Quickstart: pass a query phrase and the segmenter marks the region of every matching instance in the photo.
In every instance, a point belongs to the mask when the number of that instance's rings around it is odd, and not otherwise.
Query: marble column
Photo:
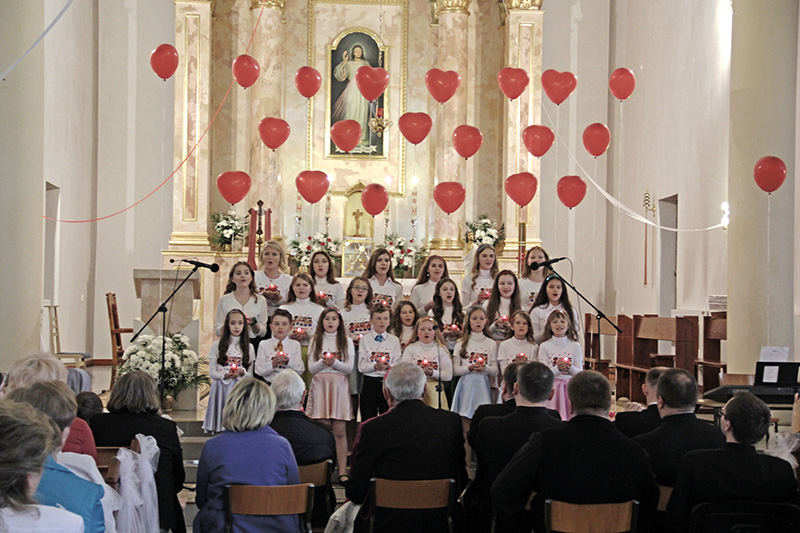
[[[250,144],[250,173],[253,183],[246,202],[246,206],[255,207],[258,199],[265,200],[264,209],[273,209],[272,225],[272,235],[279,237],[283,235],[280,225],[284,217],[276,215],[282,212],[280,202],[282,197],[281,182],[281,150],[273,151],[265,146],[258,133],[258,124],[264,117],[282,118],[283,75],[282,70],[284,24],[282,20],[284,5],[284,0],[251,0],[251,16],[253,27],[261,16],[253,38],[250,54],[258,60],[261,70],[258,81],[247,91],[250,98],[249,107],[248,125]]]
[[[506,5],[504,67],[520,68],[525,70],[531,80],[525,92],[512,102],[506,99],[504,104],[503,147],[503,181],[510,175],[522,172],[531,172],[540,180],[540,159],[529,154],[522,141],[522,131],[529,126],[541,123],[541,85],[538,81],[542,71],[542,36],[544,12],[540,10],[541,0],[533,2],[529,0],[507,0]],[[506,234],[501,260],[507,262],[507,267],[515,269],[520,246],[526,249],[535,244],[542,244],[539,237],[540,195],[538,191],[531,203],[522,209],[506,195],[503,195],[502,208]],[[520,237],[520,222],[524,223],[524,231]]]
[[[793,307],[795,229],[795,150],[798,26],[798,3],[794,0],[777,0],[766,3],[756,0],[734,0],[733,7],[730,88],[730,115],[728,192],[731,214],[728,237],[728,372],[753,374],[762,345],[794,347]],[[766,155],[778,156],[787,164],[788,176],[782,187],[769,197],[754,184],[753,169],[758,159]],[[771,206],[770,224],[768,229],[768,210]]]
[[[181,61],[175,74],[174,161],[176,167],[188,155],[188,159],[173,178],[173,219],[169,245],[172,250],[209,250],[209,223],[208,216],[210,177],[210,154],[208,137],[189,155],[192,149],[208,126],[211,116],[210,105],[210,64],[211,60],[210,45],[212,0],[175,0],[175,45]]]
[[[467,162],[455,150],[452,143],[452,135],[455,128],[466,123],[467,114],[468,22],[470,0],[436,0],[434,13],[438,19],[438,61],[435,67],[445,71],[453,70],[461,74],[461,86],[452,99],[442,105],[439,115],[439,124],[434,124],[434,133],[437,137],[435,185],[443,181],[456,181],[465,186]],[[460,255],[465,245],[460,235],[465,225],[465,207],[463,206],[449,216],[436,206],[431,245],[432,250],[456,252]],[[467,191],[467,194],[476,194],[476,191]]]

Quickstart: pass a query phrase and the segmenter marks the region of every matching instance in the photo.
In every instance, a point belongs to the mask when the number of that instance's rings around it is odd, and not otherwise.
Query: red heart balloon
[[[586,127],[583,134],[583,143],[587,151],[593,156],[598,157],[606,151],[610,143],[610,131],[603,123],[595,123]]]
[[[572,73],[567,71],[561,72],[551,69],[542,73],[541,80],[543,89],[551,101],[558,105],[568,98],[577,86],[577,77]]]
[[[516,68],[506,67],[501,70],[498,75],[497,80],[501,90],[509,99],[513,100],[520,96],[528,85],[529,81],[529,76],[525,70]]]
[[[244,54],[233,60],[232,67],[233,75],[237,82],[245,89],[253,85],[257,80],[259,75],[260,69],[258,62],[251,56]]]
[[[355,79],[357,87],[366,100],[371,101],[377,100],[380,95],[384,92],[388,85],[389,81],[389,73],[384,69],[379,67],[375,68],[368,66],[362,66],[356,72]]]
[[[528,205],[534,197],[536,192],[538,183],[536,178],[532,173],[526,172],[510,175],[505,181],[504,188],[509,197],[521,207]]]
[[[611,74],[609,81],[609,87],[612,94],[621,101],[627,99],[632,93],[635,87],[636,81],[633,71],[627,68],[618,68]]]
[[[361,138],[362,130],[361,124],[354,120],[343,120],[335,123],[330,130],[330,136],[336,146],[341,150],[345,152],[349,152],[357,146]]]
[[[571,209],[579,204],[583,199],[585,195],[587,187],[583,179],[576,175],[563,176],[558,182],[557,187],[557,193],[560,200],[564,205]]]
[[[467,159],[476,153],[482,144],[483,138],[482,134],[478,128],[467,125],[462,125],[455,128],[452,139],[455,149],[461,156]]]
[[[465,200],[466,194],[464,186],[457,182],[442,182],[434,187],[433,193],[434,199],[439,207],[447,214],[451,214],[461,207]]]
[[[553,131],[549,127],[541,125],[532,125],[525,129],[522,136],[524,144],[530,153],[537,157],[543,156],[551,147],[555,138]]]
[[[379,214],[385,209],[388,204],[389,198],[389,194],[385,187],[379,184],[371,184],[366,186],[362,192],[361,199],[362,205],[370,215],[375,216]]]
[[[310,98],[312,97],[317,93],[321,86],[321,75],[317,70],[309,66],[303,66],[296,71],[295,78],[295,84],[297,89],[303,97]]]
[[[150,65],[154,72],[161,78],[165,80],[171,77],[177,69],[179,62],[179,56],[175,47],[169,44],[161,44],[151,52],[150,59]]]
[[[274,150],[281,146],[289,137],[291,130],[289,125],[285,120],[278,118],[266,117],[259,122],[258,129],[260,137],[266,146]]]
[[[421,112],[419,113],[407,112],[400,117],[398,121],[398,127],[405,138],[411,143],[416,145],[422,142],[427,136],[431,130],[432,126],[432,119],[428,114]]]
[[[225,200],[232,204],[236,204],[245,198],[251,186],[251,179],[249,175],[242,171],[227,171],[219,175],[216,181],[217,188]]]
[[[455,71],[443,71],[435,68],[430,70],[426,73],[425,82],[429,92],[436,101],[442,104],[454,96],[461,84],[461,76]]]
[[[764,156],[758,160],[754,168],[754,178],[757,184],[761,189],[770,194],[779,188],[783,183],[787,175],[787,169],[785,164],[780,158],[773,156]]]
[[[296,179],[296,186],[298,191],[305,200],[312,204],[317,202],[324,197],[327,192],[329,185],[328,177],[324,172],[311,170],[307,170],[299,173]]]

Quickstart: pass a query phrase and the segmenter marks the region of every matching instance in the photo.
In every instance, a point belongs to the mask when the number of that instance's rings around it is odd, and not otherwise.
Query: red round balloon
[[[175,47],[169,44],[161,44],[151,52],[150,59],[151,69],[161,78],[165,80],[171,77],[175,72],[179,63],[179,56]]]
[[[635,87],[636,81],[633,71],[627,68],[618,68],[611,74],[609,81],[609,89],[614,96],[621,101],[627,99],[632,93]]]
[[[565,206],[571,209],[579,204],[583,199],[585,195],[587,187],[583,179],[576,175],[563,176],[558,182],[557,187],[557,193],[560,200]]]
[[[285,120],[278,118],[266,117],[259,122],[258,129],[260,137],[265,145],[273,150],[275,150],[283,144],[289,137],[291,130],[290,126]]]
[[[432,126],[432,118],[427,114],[422,112],[418,113],[411,112],[407,112],[400,117],[398,121],[398,126],[403,136],[410,142],[415,145],[421,143],[427,136],[431,130]]]
[[[295,78],[295,84],[297,89],[303,97],[310,98],[312,97],[317,93],[321,86],[321,75],[317,70],[309,66],[303,66],[296,71]]]
[[[377,100],[387,87],[389,82],[389,73],[384,69],[379,67],[375,68],[368,66],[362,66],[356,72],[355,79],[357,87],[366,100],[371,101]]]
[[[608,149],[610,142],[610,132],[606,125],[599,123],[595,123],[586,127],[583,134],[583,143],[587,151],[593,156],[598,157],[604,153]]]
[[[457,152],[463,157],[467,159],[476,153],[482,145],[483,137],[479,129],[475,127],[467,125],[461,125],[454,130],[452,138],[453,144]]]
[[[525,129],[522,136],[524,144],[530,153],[537,157],[543,156],[552,146],[555,139],[555,135],[549,127],[541,125],[532,125]]]
[[[233,75],[237,82],[245,89],[253,85],[257,80],[259,75],[260,69],[258,62],[251,56],[244,54],[233,60],[232,67]]]
[[[461,207],[464,202],[466,196],[466,192],[464,186],[457,182],[442,182],[434,187],[433,193],[434,199],[439,207],[447,214],[451,214]]]
[[[242,171],[227,171],[219,175],[216,181],[217,188],[225,200],[232,204],[236,204],[245,198],[251,186],[251,179],[249,175]]]
[[[362,130],[361,124],[354,120],[343,120],[335,123],[330,130],[330,136],[336,146],[344,152],[349,152],[357,146],[361,138]]]
[[[522,94],[529,83],[529,77],[527,73],[524,69],[506,67],[500,71],[497,78],[498,84],[501,90],[510,100],[514,100]]]
[[[461,83],[461,76],[455,71],[443,71],[435,68],[429,70],[426,74],[425,81],[427,89],[433,98],[438,102],[442,104],[454,96]]]
[[[371,184],[366,186],[362,192],[361,199],[362,205],[364,208],[370,215],[375,216],[379,214],[385,209],[388,204],[389,198],[389,194],[385,187],[379,184]]]
[[[785,164],[780,158],[773,156],[764,156],[758,160],[754,168],[754,178],[757,184],[761,189],[770,194],[779,188],[783,183],[787,175],[787,169]]]
[[[577,77],[572,73],[567,71],[561,72],[551,69],[542,73],[541,80],[542,86],[549,99],[557,105],[567,99],[577,86]]]
[[[538,183],[536,178],[532,173],[526,172],[511,175],[505,180],[504,187],[506,192],[511,199],[521,207],[528,205],[534,197],[536,192]]]
[[[299,173],[296,179],[296,186],[301,196],[307,201],[312,204],[317,202],[324,197],[328,190],[329,184],[327,175],[321,171],[307,170]]]

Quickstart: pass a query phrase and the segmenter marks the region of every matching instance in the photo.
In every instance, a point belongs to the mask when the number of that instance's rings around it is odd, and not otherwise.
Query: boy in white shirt
[[[299,342],[287,337],[291,330],[293,318],[290,312],[283,309],[278,309],[273,312],[269,325],[273,336],[269,339],[263,340],[259,345],[254,367],[255,373],[260,376],[269,384],[277,373],[286,368],[290,368],[302,376],[304,369],[301,353],[301,346]]]
[[[390,307],[382,304],[376,304],[370,310],[370,323],[372,327],[372,331],[363,337],[359,344],[358,370],[364,375],[364,381],[360,399],[361,420],[365,421],[380,414],[385,413],[389,408],[382,392],[384,375],[393,365],[400,361],[402,352],[399,339],[386,331],[390,323]]]

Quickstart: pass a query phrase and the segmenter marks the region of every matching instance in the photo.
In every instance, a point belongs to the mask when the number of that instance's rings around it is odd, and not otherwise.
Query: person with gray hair
[[[658,502],[659,490],[642,447],[619,432],[608,418],[611,401],[611,385],[602,374],[592,371],[582,371],[572,377],[568,385],[568,393],[572,408],[572,418],[562,426],[542,430],[533,434],[498,476],[491,490],[491,500],[499,519],[504,521],[505,531],[544,531],[544,501],[548,499],[582,504],[623,502],[636,499],[640,504],[640,523],[643,530],[648,530]],[[531,514],[526,513],[524,509],[532,492],[536,493],[531,503]]]
[[[791,465],[783,459],[757,452],[754,445],[766,436],[770,422],[770,410],[766,403],[748,391],[737,391],[721,411],[720,428],[727,441],[722,449],[694,450],[684,455],[667,509],[667,525],[669,531],[687,531],[691,512],[694,507],[704,502],[782,502],[800,504],[797,482]]]
[[[351,456],[350,481],[345,484],[347,498],[356,504],[364,504],[367,499],[371,478],[406,480],[455,479],[457,494],[466,486],[467,478],[464,443],[460,417],[455,413],[426,406],[422,401],[427,377],[419,366],[409,363],[399,363],[389,371],[384,381],[383,394],[390,407],[388,412],[364,422],[360,425]],[[363,505],[359,513],[360,517],[365,517],[371,512],[375,512],[375,530],[387,533],[446,531],[446,515],[440,510],[421,511],[381,509],[370,510],[368,505]],[[357,527],[366,524],[366,520],[356,519]]]

